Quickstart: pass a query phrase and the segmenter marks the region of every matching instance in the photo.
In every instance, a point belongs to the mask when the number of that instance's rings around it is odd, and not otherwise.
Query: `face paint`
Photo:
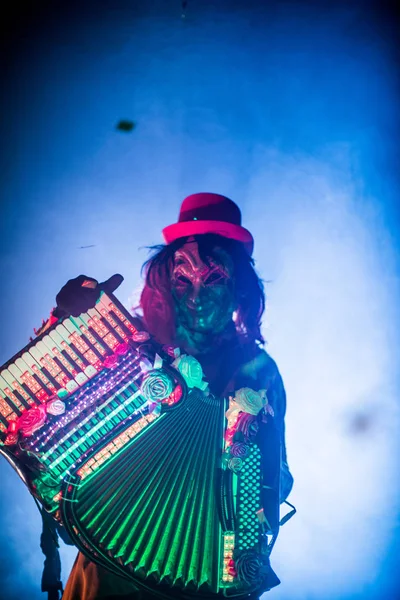
[[[209,260],[209,265],[203,262],[199,254],[197,241],[189,241],[175,253],[173,270],[171,279],[172,289],[178,320],[178,325],[190,332],[209,336],[221,333],[232,319],[232,315],[234,308],[234,284],[232,276],[233,267],[232,262],[228,254],[222,250],[217,251],[218,255],[218,261]]]

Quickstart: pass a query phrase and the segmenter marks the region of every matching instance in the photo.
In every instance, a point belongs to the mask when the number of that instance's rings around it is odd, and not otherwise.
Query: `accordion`
[[[270,588],[269,555],[279,530],[279,444],[273,417],[265,392],[242,387],[229,399],[218,398],[210,392],[200,364],[194,357],[180,353],[178,349],[158,345],[114,297],[103,293],[94,308],[78,317],[65,318],[33,341],[0,369],[0,452],[13,466],[35,497],[67,530],[74,544],[90,559],[160,598],[192,597],[197,598],[243,598]]]

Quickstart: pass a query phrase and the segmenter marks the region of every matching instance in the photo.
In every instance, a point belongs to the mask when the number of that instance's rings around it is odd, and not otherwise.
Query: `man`
[[[278,503],[284,501],[290,492],[293,482],[286,460],[284,424],[286,401],[283,383],[275,363],[262,348],[264,341],[260,330],[265,301],[262,283],[254,269],[252,236],[241,224],[241,212],[233,201],[218,194],[202,193],[189,196],[182,203],[178,222],[165,228],[163,232],[166,245],[155,247],[153,255],[145,265],[145,283],[137,316],[156,341],[165,346],[179,347],[185,353],[195,356],[200,363],[211,391],[216,397],[225,398],[240,388],[266,389],[279,437],[277,452],[281,458],[280,488],[276,495]],[[66,586],[64,600],[146,600],[152,597],[136,589],[134,585],[106,571],[79,554]],[[102,285],[93,279],[82,275],[66,284],[57,297],[57,306],[51,318],[52,322],[65,315],[79,315],[94,305],[102,290],[113,292],[122,280],[121,276],[114,276]],[[267,590],[280,583],[271,568]],[[268,456],[269,450],[264,450],[262,440],[259,445],[261,452]],[[266,458],[264,470],[274,469]],[[263,481],[268,481],[270,474],[265,472]],[[47,328],[47,323],[40,332]]]

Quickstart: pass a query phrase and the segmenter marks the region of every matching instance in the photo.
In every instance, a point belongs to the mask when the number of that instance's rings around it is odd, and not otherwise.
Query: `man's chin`
[[[222,334],[229,325],[225,320],[219,322],[215,319],[214,321],[205,323],[204,321],[202,322],[197,319],[190,319],[181,317],[179,320],[179,328],[186,333],[190,337],[196,336],[197,337],[201,336],[205,338],[215,338]]]

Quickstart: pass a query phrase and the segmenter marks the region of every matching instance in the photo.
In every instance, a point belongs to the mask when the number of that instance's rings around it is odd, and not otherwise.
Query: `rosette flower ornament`
[[[150,403],[159,402],[169,397],[173,390],[173,382],[169,375],[165,372],[159,371],[154,371],[148,373],[148,374],[143,381],[141,387],[141,393]]]
[[[235,457],[243,459],[247,457],[249,453],[249,447],[246,443],[242,442],[235,442],[231,445],[230,450],[230,456]]]
[[[235,401],[238,406],[240,411],[251,414],[256,416],[264,406],[266,406],[268,402],[266,395],[266,390],[262,389],[257,392],[249,388],[245,387],[238,390],[235,394]]]
[[[243,467],[243,461],[241,458],[237,457],[233,457],[228,460],[228,468],[234,472],[235,473],[237,473],[241,471]]]
[[[178,403],[181,398],[183,393],[182,388],[179,384],[176,387],[169,396],[169,397],[161,401],[169,406],[175,405],[174,404]]]
[[[241,412],[238,417],[236,424],[236,432],[241,433],[243,437],[246,442],[253,442],[258,432],[259,427],[256,416],[248,413]]]
[[[207,387],[207,383],[203,381],[203,371],[201,366],[198,360],[192,356],[188,355],[182,355],[174,361],[173,366],[178,369],[190,389],[195,387],[203,390]]]
[[[23,412],[17,421],[17,429],[21,432],[24,437],[29,437],[36,431],[41,428],[46,421],[46,410],[45,406],[41,405]]]
[[[12,446],[17,444],[19,439],[19,435],[17,431],[16,433],[8,433],[4,442],[5,445]]]
[[[56,396],[55,397],[49,400],[46,405],[46,409],[47,413],[56,416],[62,415],[65,411],[65,403]]]
[[[3,444],[13,446],[11,445],[16,445],[19,439],[19,435],[18,428],[17,419],[13,418],[12,419],[8,421],[7,436]]]
[[[249,453],[249,447],[246,443],[240,442],[232,442],[229,449],[225,456],[225,463],[227,467],[235,473],[239,473],[242,469],[244,465],[244,461],[247,457]]]
[[[107,356],[103,362],[103,366],[108,369],[115,369],[118,365],[118,356],[114,353],[108,356]]]
[[[266,395],[266,390],[263,389],[256,391],[246,387],[240,389],[235,392],[235,396],[230,398],[230,403],[229,408],[226,412],[226,417],[228,421],[228,427],[231,427],[235,423],[240,412],[246,413],[252,415],[257,416],[261,409],[268,405],[268,401]]]
[[[249,585],[261,583],[268,574],[270,568],[268,558],[252,550],[250,550],[241,552],[234,562],[238,580],[243,582]]]
[[[240,389],[235,392],[235,396],[230,398],[230,403],[229,408],[226,412],[226,417],[228,421],[227,433],[229,431],[231,435],[225,437],[228,447],[234,439],[234,434],[239,432],[243,434],[244,441],[248,443],[253,441],[257,433],[258,429],[257,416],[261,410],[268,408],[268,402],[265,388],[258,391],[246,387]]]
[[[114,352],[116,355],[121,356],[125,355],[129,350],[129,345],[126,343],[122,342],[115,347],[115,351]]]
[[[237,577],[237,573],[234,560],[230,558],[227,564],[227,568],[228,574],[234,577]]]
[[[132,340],[137,343],[144,342],[150,339],[150,334],[146,331],[140,331],[138,330],[134,332],[131,337]]]
[[[177,348],[171,345],[164,345],[163,347],[163,351],[168,355],[173,358],[177,358],[180,356],[180,352],[179,348]]]

